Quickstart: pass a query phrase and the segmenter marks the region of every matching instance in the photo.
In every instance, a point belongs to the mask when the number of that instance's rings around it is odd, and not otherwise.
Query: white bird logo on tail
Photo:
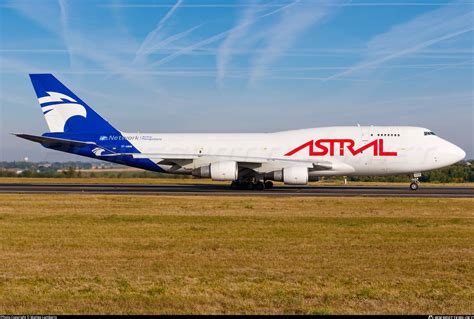
[[[42,110],[46,120],[51,132],[64,132],[64,127],[69,118],[76,116],[81,116],[86,118],[87,112],[83,105],[78,104],[76,100],[64,94],[56,92],[47,92],[48,96],[45,96],[38,99],[39,102],[42,107]]]
[[[102,156],[102,154],[105,150],[101,148],[95,148],[91,151],[95,154],[94,155],[98,156]]]

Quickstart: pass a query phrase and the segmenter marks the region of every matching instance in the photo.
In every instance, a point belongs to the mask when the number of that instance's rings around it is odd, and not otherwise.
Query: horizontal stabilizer
[[[25,134],[13,134],[16,136],[21,138],[39,143],[46,147],[59,146],[67,148],[72,147],[80,147],[90,145],[99,147],[109,152],[114,153],[113,151],[107,149],[102,146],[98,145],[94,142],[88,142],[73,140],[57,138],[50,137],[40,136]]]
[[[72,146],[80,146],[91,145],[95,145],[95,143],[93,142],[87,142],[71,140],[58,138],[55,138],[40,136],[25,134],[16,134],[14,133],[15,136],[28,140],[40,143],[42,144],[47,143],[57,143],[68,144]]]

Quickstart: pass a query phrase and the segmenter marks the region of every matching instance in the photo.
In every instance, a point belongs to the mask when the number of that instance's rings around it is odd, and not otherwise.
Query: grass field
[[[0,314],[34,313],[53,314],[76,313],[264,313],[331,314],[373,313],[474,313],[474,199],[355,198],[195,197],[85,195],[0,195]]]
[[[70,184],[146,184],[150,185],[171,184],[209,184],[230,185],[230,182],[217,182],[209,179],[189,178],[113,178],[105,177],[99,178],[95,177],[71,178],[28,178],[24,177],[20,178],[14,177],[0,177],[0,183],[27,184],[61,184],[65,183]],[[408,177],[405,183],[397,182],[348,182],[348,185],[357,186],[355,185],[370,186],[382,185],[393,186],[403,186],[408,187],[410,181]],[[438,186],[442,187],[449,186],[453,186],[474,187],[474,183],[470,183],[420,183],[421,187],[426,186],[434,187]],[[309,186],[338,185],[343,185],[343,181],[336,180],[334,181],[328,181],[312,182],[308,184]],[[283,185],[283,183],[275,182],[275,185]]]

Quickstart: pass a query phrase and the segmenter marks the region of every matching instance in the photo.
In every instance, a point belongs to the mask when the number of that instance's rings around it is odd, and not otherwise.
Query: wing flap
[[[317,163],[312,163],[313,168],[310,168],[311,171],[328,170],[334,169],[333,168],[333,164],[330,162],[315,162]]]

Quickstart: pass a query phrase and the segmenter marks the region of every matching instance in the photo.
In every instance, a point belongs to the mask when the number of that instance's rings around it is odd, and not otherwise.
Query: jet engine
[[[233,181],[237,180],[238,176],[238,166],[237,162],[233,161],[224,161],[212,163],[208,165],[197,168],[192,171],[192,175],[196,177],[210,178],[216,181]]]
[[[295,185],[304,185],[308,183],[309,176],[307,167],[298,166],[296,167],[288,167],[281,170],[275,171],[270,173],[266,175],[266,178],[277,181],[282,181],[286,184]]]

